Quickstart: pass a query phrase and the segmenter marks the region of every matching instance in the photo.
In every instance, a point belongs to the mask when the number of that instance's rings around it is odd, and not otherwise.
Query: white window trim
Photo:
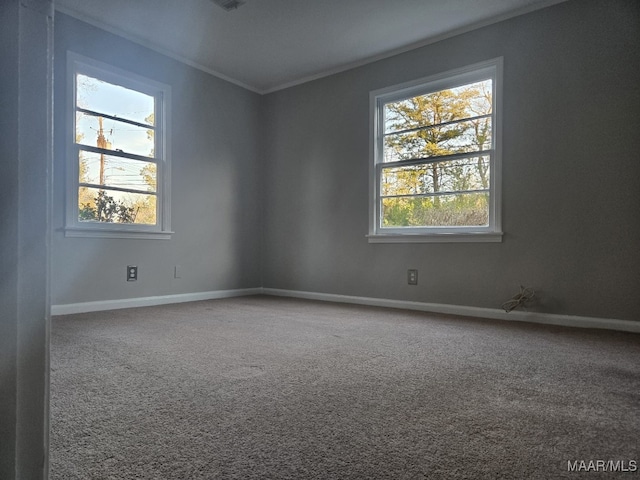
[[[503,234],[501,221],[502,111],[502,91],[503,57],[494,59],[397,85],[392,86],[370,92],[370,173],[369,196],[369,232],[367,236],[369,243],[431,243],[476,242],[501,242]],[[393,101],[469,83],[487,77],[493,78],[493,97],[494,101],[492,137],[493,145],[491,159],[489,225],[482,227],[380,227],[380,187],[378,179],[378,167],[381,163],[382,151],[383,105]]]
[[[66,168],[65,237],[128,238],[153,239],[171,239],[171,225],[171,146],[170,142],[171,96],[171,87],[167,85],[72,52],[67,51],[67,73],[66,82],[67,104],[65,137],[66,141]],[[74,79],[77,72],[86,73],[112,83],[123,85],[154,96],[161,95],[162,101],[156,102],[156,131],[160,133],[161,141],[156,142],[156,148],[161,152],[155,156],[159,159],[157,163],[157,225],[150,225],[90,222],[79,222],[78,217],[78,188],[79,168],[75,145],[75,121],[76,83]]]

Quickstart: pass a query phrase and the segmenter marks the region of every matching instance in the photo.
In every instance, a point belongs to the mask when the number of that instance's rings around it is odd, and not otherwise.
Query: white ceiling
[[[558,3],[565,0],[248,0],[236,10],[227,12],[209,0],[54,0],[58,10],[147,46],[209,72],[260,93],[269,92],[359,65],[507,18]]]

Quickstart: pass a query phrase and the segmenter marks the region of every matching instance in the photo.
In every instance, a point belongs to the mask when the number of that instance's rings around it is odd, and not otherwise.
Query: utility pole
[[[103,132],[103,118],[98,116],[99,127],[97,141],[97,148],[107,149],[107,142]],[[104,154],[100,152],[100,161],[99,180],[100,186],[104,185],[104,167],[105,161]]]

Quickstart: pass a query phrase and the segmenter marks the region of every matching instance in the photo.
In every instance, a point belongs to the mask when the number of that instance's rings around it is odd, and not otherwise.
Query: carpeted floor
[[[51,369],[51,479],[433,479],[620,478],[621,473],[568,472],[568,461],[612,460],[627,468],[640,461],[640,335],[471,319],[406,311],[258,296],[56,317],[52,320]],[[640,477],[638,471],[621,477]]]

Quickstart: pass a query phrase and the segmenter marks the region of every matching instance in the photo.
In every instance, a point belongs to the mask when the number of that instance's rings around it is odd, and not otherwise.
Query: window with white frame
[[[440,241],[500,241],[502,233],[500,219],[500,130],[501,58],[409,83],[372,92],[371,97],[373,147],[372,151],[370,227],[369,240],[373,242]]]
[[[170,186],[169,127],[170,87],[160,83],[73,53],[68,51],[68,88],[69,110],[66,221],[66,235],[136,238],[170,238]]]

